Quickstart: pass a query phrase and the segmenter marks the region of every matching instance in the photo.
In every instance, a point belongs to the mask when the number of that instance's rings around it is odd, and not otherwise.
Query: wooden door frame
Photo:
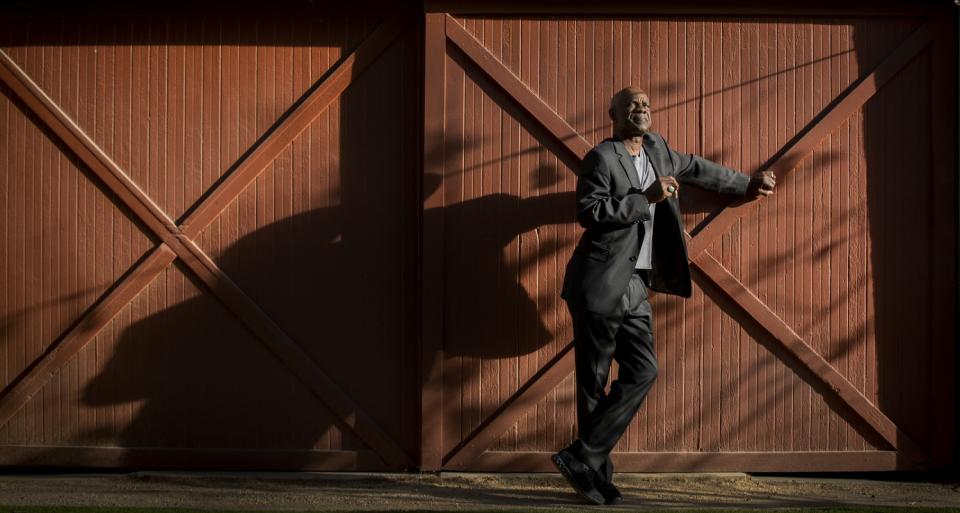
[[[298,378],[331,413],[338,425],[370,448],[381,461],[375,462],[361,455],[334,451],[326,458],[313,459],[327,466],[349,469],[373,463],[385,469],[410,469],[416,467],[416,459],[406,451],[336,383],[312,359],[271,317],[224,272],[196,242],[201,233],[283,151],[412,24],[398,19],[387,19],[321,77],[230,167],[229,173],[210,190],[206,191],[187,211],[189,215],[178,224],[151,198],[5,52],[0,49],[0,79],[23,103],[104,185],[160,243],[154,247],[117,281],[63,334],[37,359],[17,376],[0,400],[0,426],[6,424],[49,380],[53,375],[79,352],[127,305],[166,268],[179,258],[190,272],[273,353],[283,366]],[[106,462],[117,462],[117,456],[108,450],[100,458]],[[24,454],[29,454],[29,448],[15,448]],[[140,455],[164,452],[155,449]]]
[[[769,461],[776,455],[793,457],[797,468],[842,470],[917,469],[952,462],[953,418],[939,428],[933,455],[927,453],[715,258],[706,248],[764,199],[750,201],[734,200],[687,236],[692,278],[721,308],[734,309],[767,340],[760,341],[824,395],[841,405],[838,414],[887,445],[887,450],[858,452],[855,459],[842,452],[672,453],[642,453],[614,454],[615,462],[632,469],[669,470],[709,466],[711,470],[778,470],[783,466]],[[570,342],[446,455],[437,414],[442,404],[443,322],[443,187],[424,189],[424,208],[442,212],[423,225],[422,390],[421,468],[425,470],[551,471],[546,453],[487,453],[488,447],[573,371],[574,356]],[[427,2],[426,19],[424,39],[424,154],[432,157],[424,162],[424,174],[443,175],[443,157],[427,151],[427,140],[433,145],[443,136],[445,66],[448,51],[455,52],[499,88],[507,99],[544,129],[549,136],[578,163],[592,146],[443,8],[474,14],[548,13],[519,6],[491,10],[489,1],[453,7],[445,2]],[[954,120],[954,75],[944,70],[955,69],[952,33],[954,20],[932,16],[929,8],[921,11],[928,19],[875,67],[860,77],[812,119],[785,145],[756,170],[771,170],[781,177],[792,171],[819,143],[867,101],[921,51],[933,44],[935,69],[940,62],[938,89],[944,103],[934,122],[944,127]],[[939,397],[936,404],[952,404],[954,350],[951,343],[938,368]],[[938,257],[948,276],[937,285],[942,294],[955,284],[955,251]],[[933,207],[942,231],[954,223],[952,205],[941,201]],[[945,182],[955,169],[953,153],[937,156],[938,179]],[[952,307],[939,304],[933,318],[950,327],[949,340],[953,340]],[[896,16],[921,14],[918,8],[905,8],[876,12]],[[956,145],[950,131],[936,132],[939,144]],[[590,13],[624,14],[606,9],[591,4]],[[643,5],[632,14],[651,14],[651,6]],[[700,7],[695,14],[711,14]],[[940,186],[954,187],[953,181]]]

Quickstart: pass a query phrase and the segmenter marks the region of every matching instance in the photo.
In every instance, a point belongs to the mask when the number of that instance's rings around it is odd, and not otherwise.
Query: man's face
[[[648,131],[651,125],[651,119],[650,102],[648,97],[643,91],[630,94],[624,94],[616,101],[611,114],[613,119],[616,130],[626,135],[633,136],[638,136],[642,135]]]

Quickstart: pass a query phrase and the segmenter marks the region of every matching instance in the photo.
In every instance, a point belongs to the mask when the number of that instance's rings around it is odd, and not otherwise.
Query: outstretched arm
[[[776,176],[770,171],[759,171],[749,176],[740,173],[699,156],[676,151],[667,146],[676,169],[678,181],[696,184],[705,189],[722,193],[753,197],[772,194],[776,183]]]
[[[696,155],[675,151],[668,147],[671,159],[677,172],[677,179],[682,182],[694,184],[705,189],[721,193],[739,195],[746,194],[750,178],[745,175]]]

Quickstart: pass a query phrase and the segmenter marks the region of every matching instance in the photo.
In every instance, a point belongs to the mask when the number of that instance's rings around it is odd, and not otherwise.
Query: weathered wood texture
[[[0,461],[4,464],[62,464],[334,469],[411,468],[418,444],[417,304],[404,300],[416,291],[418,205],[416,131],[419,114],[408,100],[417,98],[419,44],[412,20],[291,16],[223,18],[90,18],[81,24],[69,18],[3,19],[3,77],[0,132],[3,160],[3,317],[0,416]]]

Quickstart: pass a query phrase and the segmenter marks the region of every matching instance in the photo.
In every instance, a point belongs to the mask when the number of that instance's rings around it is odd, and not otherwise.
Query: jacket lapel
[[[673,168],[666,151],[663,149],[663,145],[658,145],[654,135],[648,133],[643,140],[643,148],[647,155],[649,162],[653,167],[656,176],[673,176],[674,172]],[[666,200],[680,228],[681,233],[685,233],[683,225],[679,203],[677,196],[673,196]]]
[[[616,152],[618,154],[620,163],[632,187],[639,189],[641,186],[636,170],[631,158],[622,141],[615,139],[613,141]]]
[[[657,146],[654,136],[648,133],[643,139],[643,148],[647,155],[648,161],[653,167],[657,177],[664,176],[664,173],[670,169],[666,153]]]

